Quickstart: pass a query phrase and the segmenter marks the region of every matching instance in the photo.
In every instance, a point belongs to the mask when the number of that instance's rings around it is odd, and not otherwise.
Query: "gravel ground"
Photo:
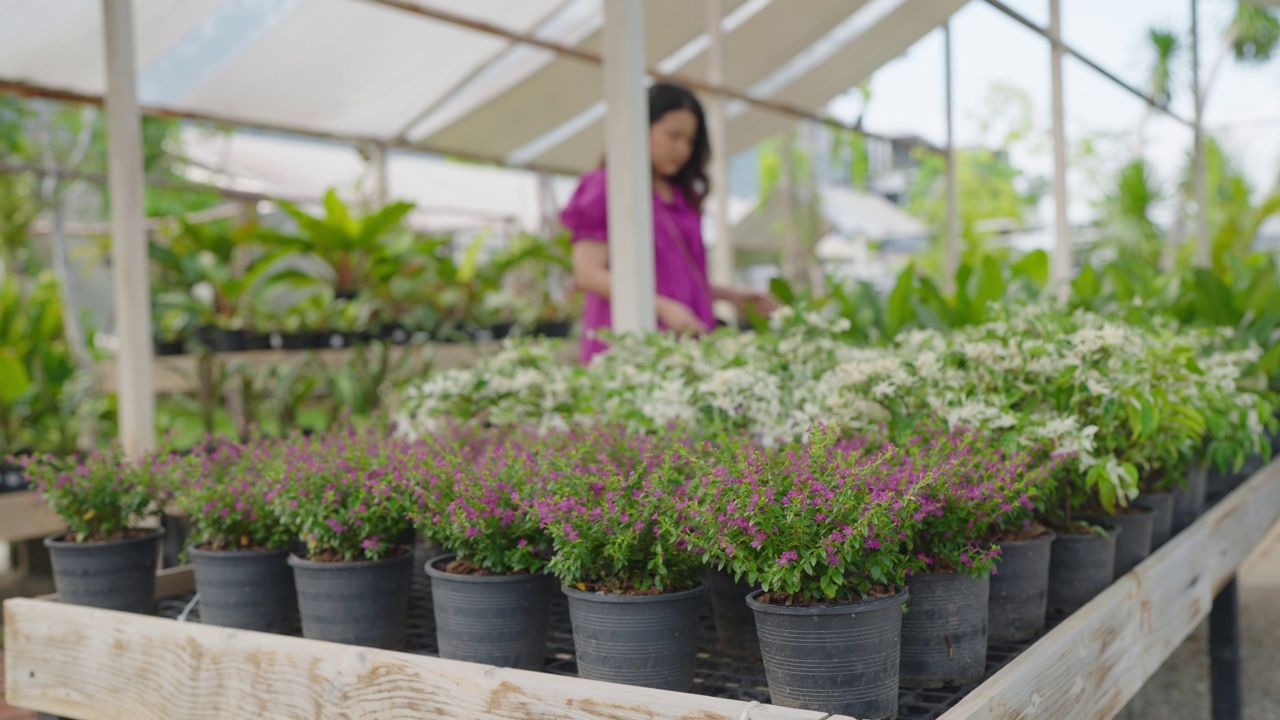
[[[1241,569],[1240,577],[1241,627],[1246,720],[1280,720],[1280,523]],[[1152,677],[1118,717],[1122,720],[1211,720],[1208,642],[1208,623],[1206,619]]]

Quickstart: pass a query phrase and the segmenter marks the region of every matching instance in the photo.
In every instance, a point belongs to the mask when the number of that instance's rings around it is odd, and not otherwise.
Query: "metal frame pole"
[[[726,103],[724,96],[714,92],[706,98],[706,116],[712,149],[711,168],[712,207],[711,212],[716,242],[712,249],[710,275],[713,284],[725,285],[730,284],[733,278],[733,248],[731,243],[728,215],[729,180],[728,163],[728,141]],[[723,16],[722,0],[706,0],[706,23],[710,42],[708,52],[708,84],[720,88],[724,83],[724,51],[721,24]]]
[[[149,257],[145,226],[145,199],[141,120],[136,91],[135,50],[132,0],[103,0],[104,34],[106,57],[107,93],[105,101],[107,121],[115,328],[118,339],[118,407],[120,440],[126,455],[136,456],[156,448],[152,342],[152,314],[149,277]]]
[[[1068,202],[1063,71],[1063,61],[1064,51],[1061,42],[1061,15],[1060,0],[1050,0],[1050,23],[1048,35],[1051,46],[1052,120],[1054,165],[1053,182],[1055,240],[1051,257],[1050,277],[1052,285],[1056,287],[1058,296],[1065,299],[1068,293],[1072,266],[1072,254],[1068,218]]]
[[[605,24],[603,33],[605,98],[607,103],[606,140],[608,203],[609,262],[611,271],[611,326],[617,332],[642,332],[656,330],[652,171],[649,146],[647,92],[645,88],[644,0],[604,0]]]
[[[1194,102],[1193,133],[1194,190],[1197,211],[1196,216],[1196,264],[1206,267],[1212,263],[1212,251],[1208,223],[1207,173],[1205,157],[1203,126],[1204,98],[1200,82],[1200,57],[1198,0],[1191,0],[1192,89]]]
[[[1244,712],[1239,618],[1238,582],[1234,576],[1213,601],[1209,619],[1209,638],[1212,709],[1212,717],[1216,720],[1243,720]]]
[[[947,210],[945,270],[944,279],[948,287],[954,289],[955,275],[959,267],[960,225],[958,191],[958,155],[955,143],[954,129],[955,124],[953,94],[953,54],[951,24],[949,20],[943,27],[945,62],[945,95],[947,174]]]

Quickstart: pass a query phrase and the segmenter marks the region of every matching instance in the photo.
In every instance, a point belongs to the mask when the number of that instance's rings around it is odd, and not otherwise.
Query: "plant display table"
[[[190,570],[166,570],[157,585],[162,618],[64,605],[53,599],[14,599],[4,603],[8,702],[76,719],[99,720],[187,717],[510,718],[761,720],[846,720],[841,717],[768,705],[763,673],[702,651],[695,693],[678,693],[589,681],[565,675],[573,670],[571,641],[554,622],[548,663],[541,674],[432,658],[434,640],[424,618],[430,618],[429,593],[415,592],[409,652],[385,651],[206,626],[192,621]],[[1260,470],[1144,562],[1086,605],[1027,646],[992,643],[985,681],[954,689],[902,692],[899,715],[902,719],[1113,718],[1214,606],[1214,599],[1280,516],[1280,461]]]

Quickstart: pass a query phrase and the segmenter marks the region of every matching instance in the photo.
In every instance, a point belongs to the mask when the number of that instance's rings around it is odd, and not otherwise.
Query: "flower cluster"
[[[129,530],[138,528],[143,519],[157,515],[163,492],[158,478],[167,473],[174,459],[166,454],[152,454],[138,460],[127,460],[120,448],[95,452],[84,458],[41,455],[24,457],[19,461],[25,472],[34,483],[48,507],[62,518],[76,542],[100,541],[121,538]]]
[[[264,481],[280,490],[272,497],[270,506],[282,523],[304,541],[309,558],[325,561],[376,560],[407,551],[405,537],[412,529],[409,513],[414,479],[424,476],[433,459],[424,443],[389,437],[374,430],[348,430],[337,434],[299,438],[281,445],[260,472]]]
[[[745,443],[703,448],[715,461],[705,477],[706,492],[701,500],[692,533],[707,562],[730,571],[737,577],[795,603],[854,601],[874,592],[891,592],[902,585],[911,568],[913,542],[921,514],[920,488],[933,474],[901,473],[892,447],[859,456],[833,446],[834,434],[819,429],[812,444],[767,448]]]
[[[282,489],[278,481],[269,481],[261,475],[272,463],[280,445],[274,441],[256,441],[244,445],[223,441],[211,441],[186,457],[175,457],[163,480],[176,506],[186,514],[192,525],[190,541],[193,546],[216,550],[287,548],[293,540],[293,534],[272,510],[271,504]]]
[[[615,427],[575,436],[543,460],[548,473],[544,494],[534,504],[544,530],[553,543],[553,553],[547,569],[563,582],[574,587],[609,592],[660,592],[686,589],[696,584],[697,559],[689,544],[689,524],[693,510],[694,468],[687,446],[677,442],[627,434]]]

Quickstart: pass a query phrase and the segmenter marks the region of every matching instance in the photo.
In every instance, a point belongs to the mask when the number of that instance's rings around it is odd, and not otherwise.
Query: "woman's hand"
[[[746,315],[749,308],[754,308],[755,311],[763,316],[767,317],[780,307],[780,303],[770,292],[753,290],[742,288],[731,287],[717,290],[715,294],[718,299],[727,301],[733,304],[739,315]]]
[[[662,324],[669,330],[683,336],[700,336],[706,334],[709,330],[700,319],[690,308],[676,300],[660,296],[656,300],[657,315]]]

